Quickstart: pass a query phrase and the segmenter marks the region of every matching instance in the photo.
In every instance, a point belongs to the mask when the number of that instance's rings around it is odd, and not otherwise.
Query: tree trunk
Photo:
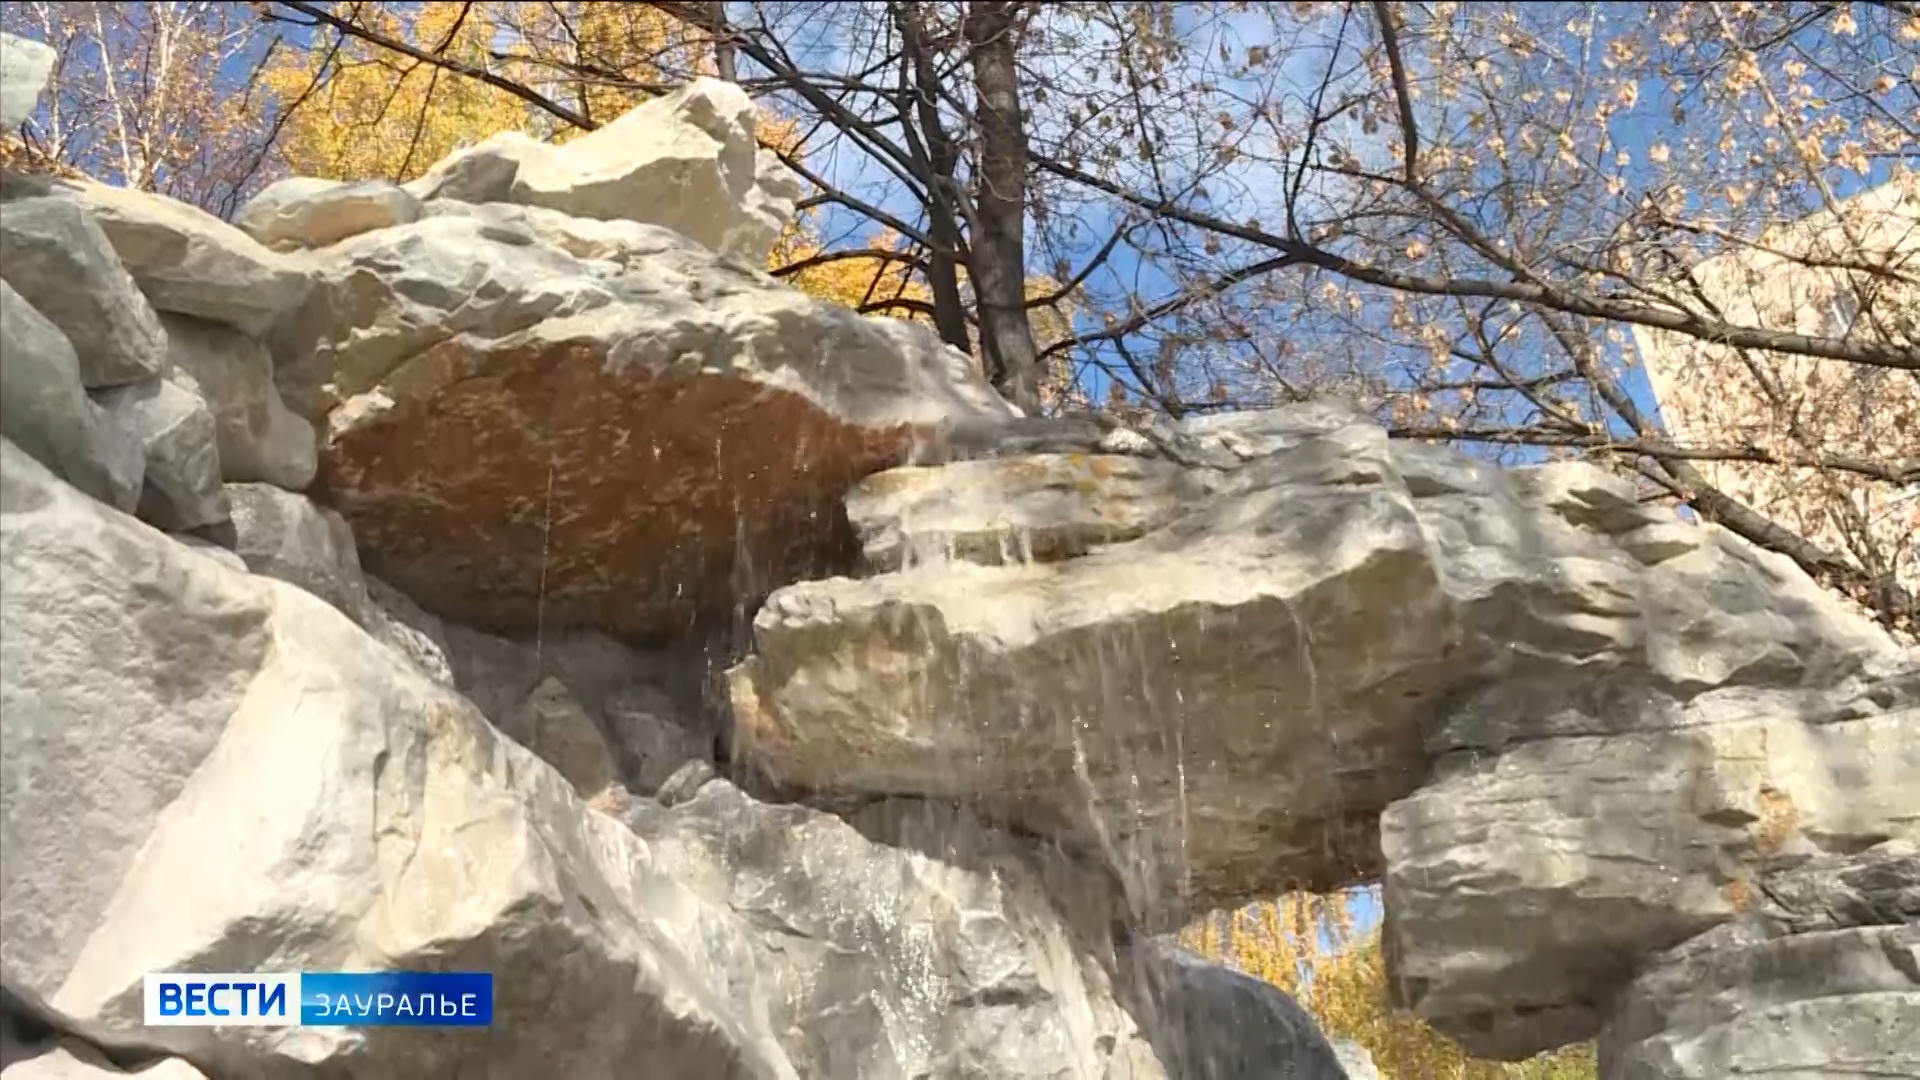
[[[714,57],[716,75],[719,79],[729,82],[737,82],[737,76],[734,46],[728,36],[728,25],[724,0],[709,0],[709,31]]]
[[[976,113],[981,142],[977,166],[971,270],[981,321],[981,339],[991,381],[1003,394],[1031,416],[1038,408],[1036,351],[1025,306],[1024,223],[1028,147],[1020,102],[1014,33],[1019,4],[1002,0],[973,0],[964,25],[975,83]]]
[[[966,353],[972,351],[969,328],[959,286],[958,270],[964,248],[955,201],[957,186],[953,180],[959,154],[939,115],[938,76],[919,3],[896,3],[893,12],[914,85],[915,115],[923,138],[926,169],[926,204],[929,236],[948,251],[928,251],[928,283],[933,299],[935,328],[942,340]],[[906,127],[911,141],[911,126]]]

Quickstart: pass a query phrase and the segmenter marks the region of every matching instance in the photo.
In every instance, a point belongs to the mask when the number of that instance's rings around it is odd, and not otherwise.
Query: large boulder
[[[1920,709],[1880,710],[1867,696],[1829,710],[1795,697],[1742,702],[1697,700],[1670,730],[1544,738],[1495,753],[1466,752],[1443,759],[1438,778],[1382,816],[1388,945],[1397,997],[1478,1055],[1515,1058],[1591,1036],[1598,1030],[1609,1001],[1652,955],[1736,917],[1760,889],[1755,868],[1772,859],[1847,850],[1891,836],[1920,837],[1920,795],[1910,778],[1920,772]]]
[[[716,253],[759,267],[792,213],[799,185],[770,152],[763,155],[756,142],[756,110],[750,98],[737,84],[703,77],[668,95],[643,103],[603,128],[523,161],[512,186],[512,202],[558,210],[574,217],[634,221],[667,227]]]
[[[416,220],[420,213],[419,201],[399,186],[380,180],[353,183],[306,178],[288,178],[267,186],[235,214],[234,222],[242,231],[273,250],[286,251],[326,246],[351,236]]]
[[[328,606],[283,582],[230,572],[130,518],[107,513],[0,441],[0,556],[6,575],[0,717],[8,752],[0,764],[0,936],[6,989],[71,1031],[105,1046],[176,1053],[212,1075],[408,1077],[482,1071],[595,1078],[626,1075],[636,1059],[672,1077],[782,1077],[777,1044],[726,1005],[717,972],[692,968],[658,916],[695,903],[625,827],[586,811],[560,776],[496,734],[467,701],[417,674]],[[431,1039],[388,1029],[144,1028],[141,985],[145,971],[418,969],[426,966],[495,972],[495,1023],[483,1039]]]
[[[142,492],[144,461],[140,443],[121,431],[85,391],[78,357],[64,336],[5,281],[0,279],[0,433],[90,496],[123,511],[133,513]]]
[[[1479,965],[1473,985],[1524,997],[1522,975],[1564,967],[1563,981],[1607,985],[1607,968],[1502,946],[1535,925],[1567,950],[1563,913],[1529,890],[1527,868],[1558,865],[1495,830],[1484,881],[1449,844],[1467,845],[1509,816],[1546,831],[1550,804],[1522,808],[1465,778],[1495,771],[1500,750],[1560,756],[1527,774],[1540,796],[1571,804],[1635,765],[1590,748],[1585,760],[1545,736],[1622,736],[1611,755],[1636,755],[1645,788],[1672,779],[1676,791],[1718,731],[1662,735],[1692,700],[1723,686],[1732,699],[1762,688],[1838,687],[1889,670],[1901,652],[1791,567],[1720,533],[1641,508],[1629,486],[1581,464],[1501,472],[1451,452],[1392,442],[1349,412],[1315,407],[1237,423],[1142,433],[1141,459],[1019,456],[883,474],[867,480],[848,506],[883,566],[896,551],[955,555],[867,578],[809,581],[774,592],[754,622],[755,655],[733,671],[734,752],[772,783],[811,797],[917,792],[975,802],[995,815],[1099,851],[1128,883],[1145,919],[1178,918],[1182,905],[1232,905],[1298,885],[1326,889],[1385,873],[1410,928],[1398,958],[1433,1016],[1447,1011],[1444,972]],[[1920,742],[1893,720],[1835,727],[1822,745],[1831,773],[1808,766],[1806,783],[1833,783],[1843,769],[1855,778],[1852,808],[1807,826],[1854,837],[1900,827],[1909,801],[1893,784]],[[1649,953],[1680,939],[1594,912],[1596,951],[1630,942]],[[1801,715],[1740,729],[1727,755],[1762,736],[1784,739]],[[1398,799],[1407,824],[1381,856],[1380,814]],[[1657,834],[1661,805],[1646,792],[1627,800]],[[1138,539],[1094,545],[1104,530]],[[1680,938],[1704,925],[1675,920]]]
[[[425,678],[328,606],[280,581],[234,572],[75,492],[10,444],[0,440],[0,564],[5,570],[0,785],[0,931],[6,993],[65,1032],[130,1059],[174,1055],[208,1075],[257,1077],[494,1075],[627,1076],[639,1060],[653,1077],[1092,1076],[1154,1080],[1168,1075],[1125,1002],[1110,929],[1122,915],[1109,879],[1064,854],[985,826],[963,811],[920,801],[875,803],[849,821],[803,807],[761,805],[720,780],[671,807],[612,794],[605,815],[583,806],[563,777],[499,735],[463,697]],[[420,969],[425,966],[494,972],[494,1025],[456,1038],[390,1029],[145,1028],[142,977],[151,970]],[[1175,1016],[1205,1013],[1167,1001]]]
[[[429,205],[425,219],[409,225],[362,234],[328,248],[292,257],[316,282],[302,306],[283,320],[270,343],[280,360],[273,372],[288,405],[317,422],[353,397],[373,391],[389,374],[431,348],[464,335],[496,340],[551,319],[586,313],[613,304],[625,294],[621,279],[632,266],[686,245],[667,231],[628,224],[575,221],[557,213],[507,206],[438,202]]]
[[[1185,1080],[1266,1080],[1275,1076],[1295,1080],[1366,1080],[1349,1072],[1341,1052],[1327,1041],[1310,1017],[1299,1005],[1271,984],[1206,961],[1162,938],[1134,941],[1124,960],[1132,977],[1144,1030],[1170,1075]]]
[[[46,44],[0,32],[0,130],[11,131],[22,125],[37,107],[39,97],[47,85],[53,67],[57,60],[57,53]]]
[[[282,329],[280,355],[308,358],[278,371],[290,399],[318,412],[332,402],[317,494],[351,522],[367,567],[443,617],[501,632],[588,626],[629,638],[681,633],[697,618],[729,620],[775,585],[851,563],[853,546],[836,506],[859,477],[905,460],[918,436],[961,417],[1006,416],[1006,407],[960,354],[917,325],[865,318],[722,259],[665,230],[626,222],[592,222],[526,207],[447,207],[414,224],[367,234],[303,257],[319,281],[303,315]]]
[[[753,1001],[799,1077],[886,1076],[1044,1078],[1075,1076],[1154,1080],[1182,1075],[1162,1066],[1120,993],[1110,926],[1119,913],[1107,884],[1056,853],[1035,850],[949,807],[912,800],[878,803],[845,820],[816,810],[757,803],[725,781],[711,781],[690,800],[670,809],[637,799],[620,816],[702,904],[697,922],[667,911],[696,962],[736,971],[738,1001]]]
[[[1609,1080],[1703,1080],[1731,1076],[1920,1076],[1920,869],[1913,844],[1892,842],[1853,856],[1828,857],[1762,874],[1738,918],[1656,957],[1619,997],[1600,1040],[1601,1075]]]
[[[455,200],[471,203],[510,203],[554,209],[576,218],[630,221],[666,227],[715,253],[758,268],[794,213],[799,183],[774,154],[757,146],[755,105],[737,84],[701,77],[670,94],[648,101],[599,129],[559,146],[544,145],[517,133],[504,133],[453,154],[405,187],[422,201]]]
[[[475,144],[458,149],[432,166],[421,176],[401,186],[423,204],[443,200],[472,204],[505,203],[510,201],[515,180],[524,162],[547,152],[548,147],[519,131],[508,130],[497,133]]]
[[[0,276],[61,330],[73,346],[81,366],[82,383],[91,390],[146,380],[164,371],[168,342],[157,315],[119,260],[107,238],[86,212],[70,200],[45,197],[9,201],[0,215]]]
[[[304,275],[282,255],[272,252],[236,228],[196,208],[159,195],[91,182],[63,180],[52,186],[56,195],[78,201],[100,226],[122,262],[154,307],[161,311],[194,316],[228,324],[250,334],[262,335],[301,300],[307,285]]]
[[[192,385],[205,399],[214,416],[222,478],[229,482],[264,481],[292,491],[301,491],[313,480],[318,468],[317,438],[310,422],[288,410],[274,383],[273,364],[266,345],[230,327],[185,315],[162,315],[166,332],[171,379]]]
[[[168,531],[189,531],[217,525],[229,519],[229,506],[222,484],[214,418],[200,395],[172,380],[155,378],[98,392],[94,398],[113,424],[143,447],[144,481],[136,512],[143,518]]]

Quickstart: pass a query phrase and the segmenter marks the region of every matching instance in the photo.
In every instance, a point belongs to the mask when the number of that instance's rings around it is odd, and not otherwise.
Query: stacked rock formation
[[[462,151],[407,185],[281,180],[225,222],[160,197],[99,185],[6,176],[0,190],[0,1058],[4,1076],[159,1076],[1164,1077],[1365,1076],[1364,1054],[1330,1044],[1280,992],[1178,952],[1157,936],[1193,914],[1298,887],[1382,882],[1387,956],[1399,999],[1480,1054],[1511,1057],[1598,1036],[1609,1078],[1899,1074],[1920,1044],[1920,664],[1782,560],[1640,504],[1629,485],[1585,465],[1499,471],[1448,450],[1391,441],[1366,417],[1334,402],[1132,429],[1092,419],[1020,418],[925,327],[863,317],[791,290],[758,270],[798,191],[755,141],[752,104],[735,86],[703,80],[560,149],[506,134]],[[140,996],[146,971],[446,968],[494,971],[496,1024],[481,1035],[371,1029],[144,1028]],[[30,44],[0,37],[0,104],[10,125],[30,111],[48,70]]]

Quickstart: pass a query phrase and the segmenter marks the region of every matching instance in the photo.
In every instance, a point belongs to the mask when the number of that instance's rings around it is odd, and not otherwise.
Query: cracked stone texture
[[[122,263],[156,310],[222,322],[254,336],[263,334],[299,303],[308,284],[300,270],[285,257],[265,248],[242,231],[198,209],[160,195],[87,181],[58,180],[50,186],[51,194],[78,202],[101,228]]]
[[[670,807],[612,789],[585,805],[560,773],[498,734],[467,699],[430,680],[328,605],[281,581],[235,571],[87,498],[0,439],[0,555],[7,575],[0,773],[0,932],[6,993],[64,1034],[130,1056],[170,1058],[210,1076],[281,1078],[550,1074],[585,1080],[631,1075],[636,1060],[668,1080],[796,1080],[844,1076],[1169,1078],[1138,1018],[1112,936],[1122,911],[1112,878],[1055,849],[986,825],[965,809],[918,800],[879,801],[844,819],[803,806],[761,804],[716,778]],[[456,968],[496,973],[495,1023],[484,1032],[144,1027],[140,997],[144,972],[216,967],[244,970]],[[1296,1069],[1325,1048],[1309,1028],[1290,1031],[1300,1062],[1274,1057],[1275,1033],[1220,1026],[1209,984],[1226,974],[1195,963],[1155,997],[1158,1008],[1202,1027],[1208,1058]]]
[[[1783,560],[1643,505],[1625,482],[1578,463],[1503,472],[1442,448],[1397,443],[1338,408],[1318,407],[1145,433],[1125,454],[978,455],[870,476],[849,500],[849,516],[880,574],[795,584],[772,595],[755,622],[755,653],[731,674],[737,755],[780,789],[815,799],[913,791],[974,802],[999,818],[1099,854],[1126,881],[1136,916],[1153,926],[1293,887],[1330,888],[1378,877],[1386,882],[1388,953],[1399,998],[1481,1054],[1518,1057],[1596,1033],[1605,1002],[1644,958],[1730,918],[1747,869],[1781,852],[1838,852],[1912,833],[1920,819],[1920,751],[1903,651]]]
[[[0,279],[0,432],[70,483],[106,504],[132,514],[141,496],[145,465],[142,444],[129,432],[124,432],[86,392],[76,351],[58,329],[5,281]]]
[[[1603,1080],[1703,1080],[1728,1076],[1879,1077],[1920,1075],[1920,855],[1912,842],[1890,841],[1855,855],[1825,856],[1760,872],[1737,918],[1656,957],[1619,996],[1599,1042]]]
[[[89,390],[143,381],[161,373],[166,365],[167,337],[155,312],[119,260],[104,232],[79,205],[68,199],[46,197],[10,200],[0,218],[0,276],[60,330],[73,346],[80,362],[82,381]]]

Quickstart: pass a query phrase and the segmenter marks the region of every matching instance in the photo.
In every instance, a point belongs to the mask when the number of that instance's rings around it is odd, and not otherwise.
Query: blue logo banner
[[[299,1021],[302,1026],[446,1026],[483,1027],[491,1025],[493,1002],[492,974],[469,972],[440,973],[418,972],[316,973],[302,972],[299,978]]]

